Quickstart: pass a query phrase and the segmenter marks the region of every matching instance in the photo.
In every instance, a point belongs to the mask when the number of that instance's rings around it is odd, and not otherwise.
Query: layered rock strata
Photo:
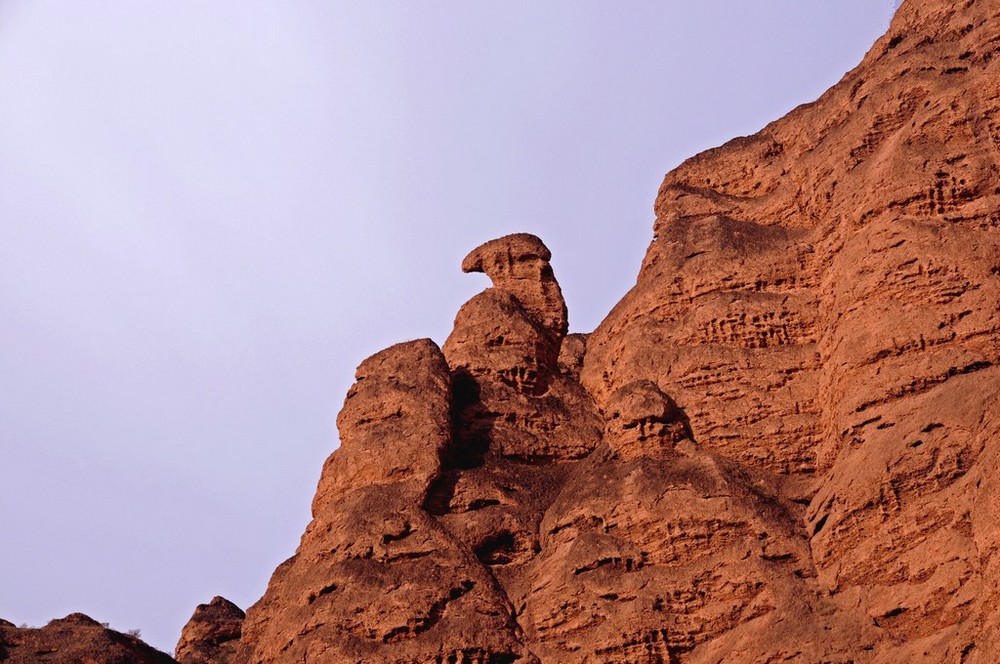
[[[866,656],[879,661],[987,661],[996,644],[997,597],[995,503],[997,419],[1000,378],[1000,7],[995,3],[909,0],[857,69],[815,103],[801,107],[758,133],[693,158],[668,175],[657,198],[655,234],[635,287],[590,337],[581,380],[601,404],[619,387],[641,378],[654,381],[684,409],[698,443],[749,468],[770,472],[781,494],[801,504],[818,584],[830,599],[856,596],[856,613],[874,627],[880,644]]]
[[[471,251],[461,269],[487,273],[493,285],[464,304],[442,349],[428,339],[398,344],[362,362],[338,420],[342,446],[327,459],[313,504],[313,518],[294,556],[277,568],[266,593],[242,622],[221,601],[197,610],[177,649],[180,662],[231,658],[244,664],[322,662],[526,664],[536,662],[993,662],[1000,649],[1000,282],[1000,6],[990,0],[906,0],[886,33],[853,71],[815,103],[803,106],[758,132],[692,158],[667,175],[655,202],[654,236],[634,287],[591,335],[568,334],[567,311],[544,244],[529,233],[499,237]],[[141,645],[73,615],[38,631],[0,624],[0,660],[37,661],[65,633],[79,633],[115,653]]]
[[[762,626],[786,635],[771,642],[819,657],[840,654],[862,639],[874,643],[876,636],[840,603],[829,601],[822,612],[800,507],[779,494],[768,472],[747,468],[697,444],[684,411],[651,380],[637,380],[618,389],[600,410],[578,380],[588,340],[579,334],[564,342],[565,310],[541,240],[522,234],[491,241],[471,253],[463,265],[481,266],[480,256],[499,256],[507,267],[526,256],[530,275],[517,279],[493,278],[494,285],[462,306],[442,353],[429,339],[393,347],[363,362],[338,420],[343,446],[329,458],[314,503],[314,517],[295,556],[277,570],[263,600],[249,610],[239,660],[256,663],[318,659],[367,662],[671,661],[727,634],[737,648]],[[803,644],[801,636],[821,632],[837,637]],[[778,628],[785,621],[795,623],[798,631]]]
[[[696,156],[668,174],[657,198],[654,236],[634,287],[592,335],[567,335],[566,309],[542,241],[525,233],[490,241],[468,255],[462,269],[489,274],[494,285],[463,306],[441,353],[431,342],[415,342],[438,369],[429,373],[409,345],[395,348],[392,376],[438,376],[411,406],[396,409],[358,380],[342,415],[343,448],[330,458],[318,492],[314,519],[295,558],[278,570],[266,597],[251,611],[242,654],[248,662],[292,661],[304,651],[352,661],[610,662],[829,661],[834,662],[987,661],[1000,646],[997,475],[1000,403],[1000,7],[985,1],[908,0],[862,63],[824,96],[750,136]],[[363,421],[392,423],[367,443],[354,442]],[[362,591],[347,592],[341,569],[349,564],[360,573]],[[424,542],[419,555],[393,559],[389,550]],[[330,605],[308,600],[325,587]]]

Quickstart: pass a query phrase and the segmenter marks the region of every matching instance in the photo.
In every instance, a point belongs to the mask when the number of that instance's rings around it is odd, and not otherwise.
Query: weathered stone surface
[[[549,262],[550,253],[540,239],[530,234],[513,234],[481,245],[463,261],[463,271],[482,269],[493,278],[494,285],[461,307],[443,350],[454,376],[457,448],[479,457],[487,452],[509,459],[574,459],[586,456],[600,438],[600,424],[590,399],[576,378],[582,361],[582,340],[578,335],[573,341],[580,355],[563,357],[576,366],[564,371],[558,362],[566,325],[566,308]],[[534,303],[524,306],[522,299]]]
[[[601,404],[618,388],[638,379],[652,380],[677,400],[698,443],[745,466],[779,473],[780,495],[809,504],[805,519],[821,592],[831,601],[853,597],[855,617],[874,624],[877,648],[853,655],[879,661],[986,661],[996,640],[997,602],[995,502],[987,489],[996,482],[997,400],[1000,393],[1000,161],[1000,8],[994,2],[909,1],[859,66],[814,104],[801,107],[758,133],[695,157],[667,176],[657,200],[655,234],[635,287],[590,337],[582,379]]]
[[[445,343],[443,349],[452,368],[474,379],[480,378],[512,387],[518,392],[535,396],[545,394],[556,374],[559,351],[559,342],[535,321],[512,294],[499,288],[492,288],[481,293],[462,306],[457,316],[454,330]]]
[[[629,460],[645,456],[660,457],[673,450],[677,443],[690,436],[683,414],[670,397],[664,394],[654,382],[647,380],[637,380],[619,389],[611,396],[605,407],[606,422],[605,437],[610,447],[620,459]]]
[[[515,297],[532,319],[552,336],[557,346],[568,330],[567,308],[549,262],[551,255],[550,251],[538,237],[527,233],[509,235],[487,242],[473,250],[462,262],[463,272],[482,272],[488,275],[496,288],[506,291]]]
[[[74,613],[39,628],[18,628],[9,622],[0,619],[0,660],[12,664],[169,664],[174,662],[173,658],[147,645],[136,636],[117,632],[81,613]]]
[[[245,614],[239,607],[222,597],[216,596],[207,604],[201,604],[197,606],[191,618],[183,629],[175,651],[175,659],[181,664],[225,664],[231,661],[236,651]]]
[[[338,420],[342,444],[325,465],[313,507],[313,518],[295,555],[276,570],[264,597],[248,611],[237,660],[251,663],[316,661],[385,662],[481,661],[500,662],[526,661],[519,630],[506,596],[469,547],[461,545],[423,506],[430,483],[440,474],[441,460],[451,446],[451,379],[445,358],[432,341],[422,340],[390,347],[362,363]]]
[[[696,156],[667,175],[657,198],[654,236],[634,287],[591,335],[567,335],[566,310],[543,242],[524,233],[487,242],[465,258],[463,270],[487,272],[494,285],[462,306],[442,353],[428,340],[393,347],[363,363],[339,421],[343,446],[328,460],[314,504],[314,517],[295,556],[276,571],[266,596],[249,613],[239,654],[244,662],[354,661],[375,662],[993,662],[1000,645],[1000,244],[1000,5],[982,0],[908,0],[864,61],[824,96],[749,136]]]
[[[490,241],[470,252],[461,269],[486,272],[494,285],[462,306],[442,351],[430,339],[398,344],[362,362],[337,422],[343,444],[326,462],[313,504],[313,517],[294,556],[276,569],[265,596],[243,616],[221,597],[197,609],[176,650],[180,662],[236,662],[548,663],[779,662],[995,662],[1000,651],[1000,143],[1000,7],[995,0],[906,0],[886,33],[852,72],[814,103],[802,106],[759,132],[694,157],[667,175],[655,202],[654,236],[634,287],[591,335],[567,334],[567,310],[544,243],[532,234],[514,234]],[[76,613],[39,629],[20,629],[0,620],[0,660],[15,662],[160,662],[172,659]]]
[[[625,457],[605,449],[596,451],[569,479],[541,522],[541,550],[525,585],[515,590],[524,607],[520,621],[543,662],[671,662],[721,638],[735,639],[734,632],[773,633],[770,642],[805,653],[804,661],[826,661],[852,652],[854,642],[873,638],[836,603],[817,614],[808,541],[801,531],[800,509],[768,492],[773,483],[705,450],[684,438],[671,450],[655,444],[656,455]],[[801,631],[815,635],[833,632],[844,639],[805,643],[785,638],[781,624],[796,623]],[[731,656],[737,650],[726,648],[727,661],[755,661]]]

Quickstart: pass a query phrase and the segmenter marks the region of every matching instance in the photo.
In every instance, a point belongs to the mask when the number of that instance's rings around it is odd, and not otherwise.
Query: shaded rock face
[[[266,595],[248,613],[237,658],[244,662],[348,661],[353,662],[992,662],[1000,644],[1000,265],[1000,5],[983,1],[908,0],[861,64],[821,98],[750,136],[694,157],[667,176],[657,198],[654,236],[634,287],[591,335],[567,335],[566,309],[541,239],[522,233],[487,242],[468,255],[462,268],[488,273],[494,285],[464,304],[442,349],[427,340],[398,345],[363,362],[338,421],[343,445],[327,461],[313,506],[313,518],[295,555],[275,572]]]
[[[75,613],[53,621],[40,628],[18,628],[6,621],[0,620],[0,661],[12,664],[131,664],[169,664],[174,662],[173,658],[145,644],[138,637],[117,632],[83,614]]]
[[[229,662],[234,655],[241,635],[241,629],[245,614],[239,607],[222,597],[216,596],[207,604],[201,604],[197,606],[191,618],[183,629],[175,651],[175,659],[181,664],[224,664]]]

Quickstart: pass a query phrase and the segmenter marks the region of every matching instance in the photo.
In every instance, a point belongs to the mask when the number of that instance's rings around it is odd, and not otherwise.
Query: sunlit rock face
[[[661,457],[674,450],[676,444],[690,435],[680,410],[669,396],[665,395],[651,380],[638,380],[619,389],[611,397],[605,407],[606,418],[605,437],[612,450],[623,459],[629,460],[643,456]]]
[[[347,661],[378,662],[485,661],[486,652],[499,661],[524,661],[525,651],[509,600],[471,550],[423,507],[428,491],[442,472],[442,461],[451,449],[451,376],[443,354],[431,340],[420,340],[393,346],[362,362],[338,420],[342,444],[326,463],[313,506],[313,518],[295,555],[276,570],[264,597],[247,612],[238,662]]]
[[[549,262],[550,253],[540,239],[530,234],[513,234],[486,243],[471,252],[462,265],[464,271],[484,270],[495,283],[461,307],[443,350],[455,379],[456,441],[460,449],[488,451],[509,459],[571,459],[586,456],[600,437],[601,424],[586,393],[572,371],[565,371],[559,362],[561,345],[566,332],[566,307]]]
[[[463,272],[482,272],[489,276],[495,288],[508,292],[517,299],[530,318],[547,331],[557,345],[568,332],[568,321],[567,308],[550,264],[551,252],[538,237],[527,233],[509,235],[487,242],[473,250],[462,262]]]
[[[771,473],[781,494],[807,507],[801,516],[824,601],[854,597],[857,615],[874,624],[879,646],[850,656],[881,661],[988,661],[997,644],[997,545],[995,486],[1000,346],[1000,9],[995,2],[905,1],[886,35],[876,43],[859,66],[814,104],[801,107],[757,133],[696,156],[667,175],[656,201],[655,234],[634,287],[590,337],[581,379],[600,405],[633,380],[651,380],[672,397],[686,416],[698,445],[749,468]]]
[[[486,272],[494,284],[462,306],[442,350],[428,339],[395,346],[363,362],[338,422],[343,443],[325,465],[310,523],[295,556],[276,570],[265,597],[248,611],[237,659],[242,662],[360,661],[365,662],[993,662],[1000,638],[1000,273],[1000,6],[984,1],[909,0],[861,64],[815,103],[803,106],[758,132],[692,158],[667,175],[655,203],[655,232],[635,286],[591,335],[567,335],[567,311],[544,244],[535,235],[515,234],[487,242],[469,253],[462,270]]]

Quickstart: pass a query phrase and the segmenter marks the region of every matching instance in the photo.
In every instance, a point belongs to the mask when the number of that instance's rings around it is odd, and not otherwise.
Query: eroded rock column
[[[508,600],[468,547],[458,542],[423,509],[427,488],[440,471],[440,459],[451,443],[451,381],[447,363],[437,346],[429,339],[394,345],[363,362],[337,421],[343,445],[327,460],[313,506],[313,518],[295,555],[276,570],[265,596],[248,611],[239,661],[256,664],[275,662],[443,662],[462,661],[521,662],[524,652]]]

